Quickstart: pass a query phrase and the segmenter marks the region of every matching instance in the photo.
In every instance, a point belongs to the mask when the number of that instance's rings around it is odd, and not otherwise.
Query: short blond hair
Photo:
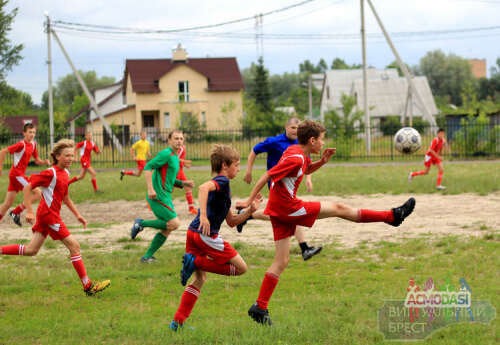
[[[60,139],[54,146],[50,154],[52,161],[53,165],[56,165],[58,162],[56,158],[57,155],[60,155],[63,150],[67,148],[72,148],[72,150],[75,146],[75,145],[74,141],[70,139]]]
[[[234,162],[240,160],[240,155],[238,151],[231,147],[226,145],[215,144],[212,149],[210,157],[212,173],[220,173],[222,169],[224,162],[228,167]]]

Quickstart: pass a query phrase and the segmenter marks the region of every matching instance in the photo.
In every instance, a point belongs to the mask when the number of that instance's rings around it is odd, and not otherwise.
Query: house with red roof
[[[193,116],[208,129],[229,129],[240,128],[242,115],[244,83],[235,58],[189,58],[186,50],[179,44],[173,51],[172,59],[127,59],[123,78],[120,85],[113,84],[97,101],[100,111],[107,123],[128,127],[129,133],[137,133],[144,129],[149,132],[164,131],[178,127],[186,116]],[[87,128],[96,132],[102,132],[102,122],[91,112]]]

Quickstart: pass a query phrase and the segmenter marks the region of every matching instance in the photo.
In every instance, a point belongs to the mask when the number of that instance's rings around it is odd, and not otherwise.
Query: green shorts
[[[150,199],[148,196],[147,200],[151,209],[155,216],[159,219],[167,222],[172,219],[177,217],[172,200]]]

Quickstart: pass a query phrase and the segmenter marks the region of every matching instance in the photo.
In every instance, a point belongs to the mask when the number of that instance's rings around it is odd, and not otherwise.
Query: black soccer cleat
[[[131,239],[135,239],[137,235],[139,232],[143,231],[143,227],[141,225],[142,218],[136,218],[131,228]]]
[[[303,252],[302,255],[304,261],[306,261],[313,257],[315,255],[320,253],[322,249],[322,246],[318,246],[320,247],[310,247]]]
[[[121,170],[120,173],[120,180],[123,180],[123,178],[125,174],[124,175],[124,170]]]
[[[238,233],[241,233],[243,229],[243,226],[247,224],[247,221],[253,219],[253,217],[251,216],[244,221],[236,226]],[[238,215],[246,211],[245,210],[241,209],[237,211]]]
[[[264,325],[272,326],[272,323],[267,309],[265,310],[261,309],[258,305],[256,301],[250,308],[248,311],[248,314],[255,322],[260,323]]]
[[[389,224],[396,227],[400,225],[404,220],[407,217],[413,212],[415,206],[416,200],[412,197],[411,197],[402,205],[400,207],[394,208],[392,210],[394,218],[393,222],[387,223]]]
[[[21,218],[19,214],[14,214],[13,211],[10,211],[9,214],[11,217],[14,223],[20,227],[22,227]]]

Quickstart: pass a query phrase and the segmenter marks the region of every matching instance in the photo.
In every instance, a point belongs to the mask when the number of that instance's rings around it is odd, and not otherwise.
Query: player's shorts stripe
[[[213,238],[212,237],[201,234],[200,233],[200,237],[205,244],[214,249],[220,251],[224,251],[224,242],[222,238],[218,235],[217,237]]]
[[[49,227],[53,230],[58,232],[60,229],[60,224],[49,224]]]
[[[16,176],[17,181],[24,187],[25,186],[29,183],[28,182],[24,176]]]
[[[156,201],[171,211],[174,212],[172,208],[171,208],[165,204],[158,200],[156,200]]]
[[[289,216],[293,217],[298,216],[302,216],[307,214],[307,212],[305,208],[306,207],[303,207],[298,210],[288,215]]]

